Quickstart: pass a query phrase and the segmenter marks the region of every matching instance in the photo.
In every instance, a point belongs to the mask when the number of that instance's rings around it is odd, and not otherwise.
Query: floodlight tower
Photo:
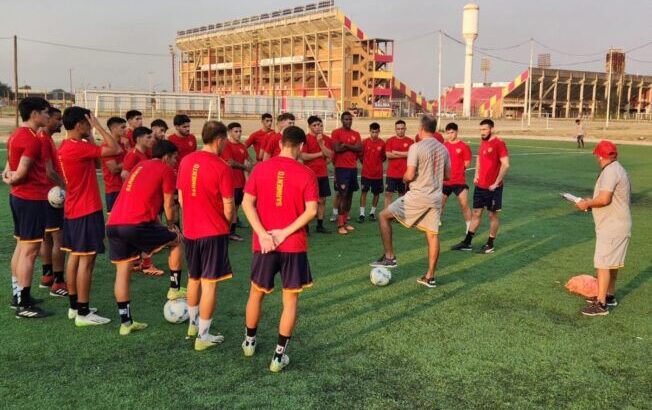
[[[463,35],[466,43],[465,62],[464,87],[463,116],[467,117],[471,116],[472,75],[473,61],[473,45],[478,36],[479,6],[474,3],[465,4],[463,15]]]

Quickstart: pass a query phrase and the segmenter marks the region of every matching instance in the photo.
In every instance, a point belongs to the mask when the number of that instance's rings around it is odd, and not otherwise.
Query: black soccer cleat
[[[453,246],[452,245],[451,250],[456,251],[472,251],[472,245],[463,241]]]
[[[50,316],[50,313],[43,310],[37,306],[24,306],[26,307],[19,306],[16,311],[15,317],[20,319],[21,318],[36,319],[45,317]]]
[[[618,305],[618,302],[615,296],[616,295],[607,295],[606,298],[606,305],[610,307],[614,307]],[[597,301],[597,297],[591,297],[586,299],[585,299],[587,303],[592,304],[596,303]]]
[[[326,234],[330,234],[331,232],[331,231],[322,226],[318,226],[316,227],[316,231],[317,233]]]
[[[19,306],[17,296],[13,295],[9,307],[12,309],[16,310]],[[41,304],[43,301],[43,299],[33,298],[35,297],[30,297],[30,300],[28,304],[31,306]]]
[[[493,245],[486,244],[482,246],[478,252],[480,254],[488,254],[493,253],[495,249]]]
[[[369,220],[371,221],[375,221],[377,220],[375,216],[375,214],[371,213],[369,216]]]
[[[395,257],[390,259],[391,258],[386,258],[383,254],[377,261],[370,263],[370,266],[374,267],[378,267],[393,268],[397,266],[397,262]]]
[[[360,215],[357,222],[360,223],[364,223],[365,221],[365,217],[364,215]]]

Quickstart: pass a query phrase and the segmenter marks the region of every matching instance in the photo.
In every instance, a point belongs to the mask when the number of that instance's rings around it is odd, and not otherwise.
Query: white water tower
[[[464,85],[463,116],[467,117],[471,117],[471,104],[472,82],[473,56],[473,45],[478,36],[479,14],[479,6],[474,3],[469,3],[464,7],[463,18],[463,35],[466,43],[465,62]]]

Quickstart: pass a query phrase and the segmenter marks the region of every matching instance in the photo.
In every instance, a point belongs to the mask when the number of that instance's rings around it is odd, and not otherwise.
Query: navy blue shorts
[[[42,241],[45,233],[47,218],[47,208],[49,204],[47,200],[30,200],[22,199],[10,194],[10,206],[14,227],[14,237],[21,242],[38,242]]]
[[[192,239],[184,238],[185,252],[189,277],[196,280],[220,281],[232,278],[232,270],[228,254],[229,235],[217,235],[208,237],[196,239]]]
[[[177,234],[171,231],[166,227],[156,222],[149,222],[133,225],[110,225],[106,227],[109,249],[110,262],[117,263],[132,261],[140,258],[141,252],[150,255],[159,251],[177,238]]]
[[[239,206],[242,204],[244,195],[244,189],[242,188],[234,188],[234,200],[235,206]]]
[[[323,177],[319,177],[317,178],[319,191],[319,197],[322,198],[330,197],[331,195],[331,191],[330,186],[329,179],[328,175]]]
[[[47,204],[46,221],[46,225],[45,232],[54,232],[63,229],[64,212],[63,208],[56,208],[52,207],[48,202]]]
[[[63,237],[63,243],[61,249],[74,255],[91,255],[104,253],[105,249],[104,243],[105,229],[104,217],[102,211],[95,212],[78,218],[69,219],[64,217],[64,221],[63,228],[64,232]]]
[[[486,208],[488,211],[495,212],[500,211],[502,207],[502,200],[503,188],[502,186],[493,191],[476,186],[474,190],[473,203],[473,208],[476,209]]]
[[[361,191],[367,193],[365,192],[371,191],[375,195],[379,194],[383,192],[383,182],[382,178],[376,179],[370,179],[363,176],[361,179]]]
[[[359,190],[359,186],[357,178],[358,173],[357,168],[335,168],[335,178],[336,182],[337,190],[341,195],[345,195]]]
[[[402,178],[386,177],[386,188],[385,188],[388,193],[397,193],[401,196],[406,193],[406,185]]]
[[[271,293],[274,289],[274,279],[276,274],[280,272],[283,290],[293,292],[300,292],[305,288],[312,286],[312,279],[308,260],[307,253],[272,252],[265,254],[256,251],[253,256],[251,268],[252,272],[251,277],[251,281],[255,288],[266,293]]]
[[[110,213],[113,207],[118,196],[119,192],[113,192],[111,193],[107,193],[105,194],[105,198],[107,213]]]
[[[455,185],[444,185],[442,189],[442,191],[443,195],[448,196],[449,196],[454,193],[457,197],[458,196],[465,190],[469,189],[468,185],[464,184],[457,184]]]

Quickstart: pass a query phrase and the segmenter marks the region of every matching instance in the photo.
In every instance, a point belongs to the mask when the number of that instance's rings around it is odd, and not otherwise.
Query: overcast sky
[[[112,54],[68,49],[23,41],[20,38],[100,48],[159,54],[168,54],[168,44],[173,44],[177,30],[253,15],[308,3],[300,0],[260,0],[252,1],[200,0],[84,0],[20,0],[3,0],[0,22],[0,38],[19,35],[19,85],[28,84],[34,88],[68,88],[68,69],[73,68],[73,87],[110,87],[114,89],[148,89],[150,81],[156,90],[171,89],[170,58]],[[605,52],[611,46],[630,49],[652,41],[652,0],[480,0],[480,32],[476,45],[485,48],[503,48],[526,41],[531,37],[561,52],[582,55]],[[414,89],[432,98],[436,92],[437,43],[436,34],[426,34],[440,29],[461,39],[462,9],[467,0],[336,0],[336,5],[369,36],[396,39],[395,75]],[[463,81],[464,48],[445,38],[443,50],[443,86]],[[535,45],[535,65],[537,54],[550,52],[553,65],[595,60],[600,61],[576,65],[571,68],[604,71],[604,55],[570,56]],[[527,66],[492,59],[489,81],[510,81]],[[627,73],[652,74],[652,44],[629,55],[646,63],[627,59]],[[13,84],[11,40],[0,40],[0,81]],[[487,52],[503,58],[528,63],[530,47],[526,44],[517,48]],[[476,54],[473,81],[482,81],[479,65],[480,56]]]

